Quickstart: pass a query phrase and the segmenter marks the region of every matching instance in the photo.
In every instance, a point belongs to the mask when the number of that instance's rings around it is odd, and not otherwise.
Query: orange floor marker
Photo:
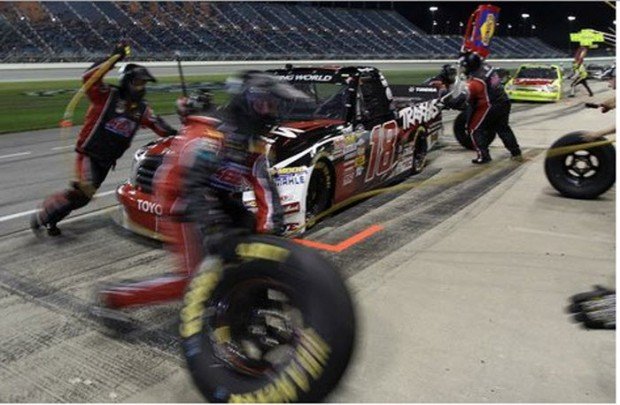
[[[372,225],[364,230],[341,242],[335,245],[319,242],[303,239],[294,239],[294,241],[305,246],[317,249],[322,250],[333,252],[341,252],[358,243],[369,237],[374,234],[384,229],[384,227],[380,225]]]

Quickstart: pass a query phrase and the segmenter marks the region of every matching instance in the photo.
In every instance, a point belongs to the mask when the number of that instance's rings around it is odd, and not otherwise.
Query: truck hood
[[[551,85],[556,80],[552,79],[547,79],[525,78],[515,78],[513,83],[514,85],[527,86],[534,86]]]

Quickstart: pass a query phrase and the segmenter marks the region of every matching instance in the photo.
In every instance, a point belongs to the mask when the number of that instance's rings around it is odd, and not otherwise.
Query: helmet
[[[456,67],[451,64],[444,64],[441,69],[440,76],[444,81],[450,84],[454,83],[457,75],[457,71]]]
[[[468,75],[477,70],[482,66],[482,59],[477,53],[471,52],[466,52],[460,56],[458,61],[460,66],[464,68],[464,73]]]
[[[156,82],[156,80],[144,66],[131,63],[124,66],[120,69],[120,74],[119,79],[121,91],[124,97],[135,101],[139,101],[144,97],[146,90],[145,88],[146,82]]]
[[[211,93],[205,90],[200,89],[196,91],[191,93],[189,97],[185,97],[178,99],[176,104],[177,108],[177,112],[179,116],[184,117],[190,115],[195,115],[204,112],[208,111],[212,106],[211,101],[212,101],[212,97]]]
[[[275,76],[267,73],[256,71],[243,72],[239,77],[227,80],[227,88],[233,96],[226,110],[229,119],[236,124],[240,130],[263,135],[267,134],[271,128],[279,122],[281,109],[287,102],[296,101],[309,101],[310,97],[287,82],[282,80]]]

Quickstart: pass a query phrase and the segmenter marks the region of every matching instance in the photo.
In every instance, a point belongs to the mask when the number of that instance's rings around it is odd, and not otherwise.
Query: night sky
[[[438,22],[435,33],[440,34],[459,34],[459,21],[466,23],[469,16],[479,5],[490,3],[501,7],[499,31],[495,34],[504,36],[508,34],[508,24],[513,25],[509,33],[513,36],[534,35],[544,40],[551,45],[562,50],[567,50],[569,42],[569,23],[567,19],[569,15],[575,16],[576,20],[572,22],[572,33],[582,28],[591,28],[607,32],[615,19],[615,10],[602,1],[582,1],[578,2],[566,1],[497,1],[479,2],[459,1],[371,2],[354,2],[340,1],[326,3],[338,7],[373,8],[388,9],[392,7],[421,29],[430,33],[432,21],[429,6],[438,6],[434,19]],[[523,13],[531,14],[525,26],[521,17]],[[536,26],[535,30],[530,29],[532,25]]]

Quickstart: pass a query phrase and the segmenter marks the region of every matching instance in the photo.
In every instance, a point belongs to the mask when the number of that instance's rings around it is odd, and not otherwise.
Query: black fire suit
[[[477,163],[482,163],[490,161],[489,146],[493,139],[495,133],[497,133],[505,146],[510,152],[512,156],[518,157],[522,154],[515,136],[509,124],[509,119],[511,108],[511,103],[504,89],[500,78],[490,65],[483,64],[479,69],[471,73],[467,79],[468,95],[468,103],[471,109],[468,124],[468,128],[478,155]]]

